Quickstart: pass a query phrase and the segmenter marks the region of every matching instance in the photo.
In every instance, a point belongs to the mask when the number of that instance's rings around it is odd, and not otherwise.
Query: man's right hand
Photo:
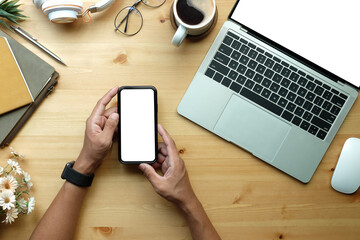
[[[185,205],[195,199],[196,197],[191,186],[184,162],[180,157],[174,141],[164,128],[159,123],[158,127],[158,131],[164,142],[159,144],[158,149],[158,160],[152,166],[144,163],[139,165],[140,170],[141,170],[152,185],[157,193],[168,200],[180,206]],[[163,176],[159,175],[156,171],[157,169],[161,169]]]

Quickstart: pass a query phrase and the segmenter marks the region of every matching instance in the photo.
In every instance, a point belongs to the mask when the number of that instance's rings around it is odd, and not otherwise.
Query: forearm
[[[194,240],[219,240],[221,239],[211,222],[206,213],[202,205],[199,200],[195,197],[194,197],[185,204],[180,204],[178,205],[180,209],[183,213],[188,223],[190,230],[192,236]]]
[[[74,235],[82,204],[86,194],[88,188],[82,188],[74,185],[68,182],[65,182],[56,197],[53,201],[43,217],[34,231],[30,239],[72,239]]]

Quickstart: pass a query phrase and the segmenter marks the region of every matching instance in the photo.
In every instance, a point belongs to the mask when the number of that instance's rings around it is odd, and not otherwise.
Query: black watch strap
[[[73,164],[74,166],[75,161],[73,161],[66,164],[61,176],[61,178],[66,180],[71,183],[80,187],[87,187],[91,186],[94,176],[94,174],[88,175],[87,175],[80,173],[73,169]]]

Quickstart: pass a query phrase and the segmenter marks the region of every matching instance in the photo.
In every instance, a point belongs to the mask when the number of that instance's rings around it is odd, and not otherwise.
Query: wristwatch
[[[80,173],[73,169],[73,164],[74,166],[75,161],[71,161],[73,162],[68,162],[65,166],[65,167],[62,173],[61,178],[66,180],[71,183],[80,187],[87,187],[91,186],[94,176],[94,174],[88,175],[87,175]]]

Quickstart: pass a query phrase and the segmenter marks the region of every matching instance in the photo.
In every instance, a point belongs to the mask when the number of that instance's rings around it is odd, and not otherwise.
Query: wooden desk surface
[[[82,146],[85,122],[96,102],[112,86],[152,84],[157,87],[159,94],[159,121],[169,132],[175,140],[187,167],[193,187],[213,223],[223,239],[360,239],[360,189],[356,194],[348,196],[338,193],[331,188],[330,181],[343,144],[348,137],[360,137],[360,102],[356,102],[309,184],[303,184],[284,174],[237,147],[225,141],[178,115],[176,109],[203,58],[236,0],[217,0],[219,15],[217,26],[207,38],[197,42],[185,41],[179,49],[171,45],[171,39],[174,32],[169,19],[170,0],[158,9],[151,9],[142,4],[138,6],[144,18],[144,28],[135,36],[129,38],[113,31],[113,19],[120,9],[133,3],[133,0],[120,0],[104,13],[92,14],[92,22],[86,24],[80,21],[69,25],[57,25],[50,23],[42,12],[34,7],[31,0],[23,0],[25,15],[31,17],[22,23],[22,27],[35,36],[47,47],[63,59],[69,66],[64,67],[16,34],[7,32],[14,38],[54,66],[61,75],[55,91],[41,105],[11,144],[16,150],[27,155],[27,159],[20,165],[31,174],[34,185],[32,193],[36,199],[36,210],[28,216],[22,216],[11,225],[0,224],[0,239],[27,239],[62,185],[60,175],[66,162],[76,159]],[[75,239],[191,239],[186,222],[177,209],[154,192],[150,184],[135,167],[121,165],[117,160],[117,144],[114,144],[110,154],[98,170],[93,184],[88,193],[80,218]],[[9,149],[0,149],[1,166],[7,160]],[[85,7],[94,2],[86,1]]]

